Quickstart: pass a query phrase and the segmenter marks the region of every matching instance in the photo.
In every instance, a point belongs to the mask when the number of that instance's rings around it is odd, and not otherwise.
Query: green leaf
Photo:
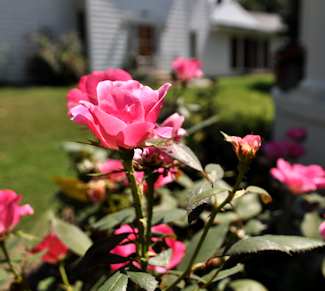
[[[301,226],[301,230],[304,235],[305,236],[311,238],[320,239],[322,238],[319,231],[319,227],[322,221],[317,211],[314,212],[306,213],[304,216]]]
[[[224,175],[224,171],[222,167],[218,164],[209,164],[205,166],[205,171],[211,180],[211,181],[215,182],[214,181],[222,179]]]
[[[244,230],[246,234],[253,235],[257,235],[261,233],[262,231],[266,229],[266,226],[260,221],[256,219],[252,219],[248,221],[244,227]]]
[[[176,208],[174,209],[165,210],[161,210],[155,211],[154,209],[153,216],[153,224],[164,223],[164,224],[172,222],[186,218],[187,214],[187,213],[184,209]]]
[[[259,195],[260,195],[261,199],[263,203],[268,204],[272,202],[272,198],[268,192],[264,189],[260,187],[256,186],[250,186],[246,188],[246,191],[250,193],[255,193]]]
[[[237,264],[237,265],[229,269],[224,270],[220,271],[218,275],[214,278],[212,282],[216,282],[224,279],[237,273],[242,272],[243,272],[244,268],[244,265],[242,264]],[[208,274],[201,278],[207,282],[210,281],[210,280],[215,273],[216,271],[215,269]]]
[[[52,224],[54,232],[55,232],[63,243],[67,245],[70,250],[77,254],[81,256],[83,256],[92,244],[91,240],[81,229],[74,225],[68,223],[62,220],[57,218],[53,218],[52,220]]]
[[[267,291],[267,289],[260,283],[256,281],[248,279],[239,279],[241,280],[236,280],[232,282],[227,286],[230,287],[230,290],[237,291]]]
[[[109,277],[99,289],[98,287],[98,291],[125,291],[127,290],[128,276],[119,272],[116,272],[113,276]]]
[[[172,254],[172,250],[170,249],[166,249],[168,250],[163,251],[156,256],[149,259],[149,263],[150,265],[159,266],[166,266],[169,262]]]
[[[6,271],[4,269],[0,269],[0,284],[7,280],[9,278],[10,274]]]
[[[228,224],[223,224],[215,227],[211,227],[203,244],[198,254],[194,263],[204,262],[208,259],[212,257],[221,246],[223,243],[225,238],[228,231]],[[189,261],[192,256],[200,238],[203,230],[194,235],[191,241],[187,245],[186,254],[178,269],[184,270],[189,262]]]
[[[248,219],[258,215],[262,210],[262,207],[260,202],[258,198],[258,194],[248,193],[243,196],[239,199],[233,201],[233,205],[236,213],[238,214],[241,219]]]
[[[184,144],[180,143],[173,143],[167,146],[163,147],[160,148],[160,149],[175,159],[188,166],[198,171],[203,172],[203,169],[201,164],[198,158],[197,157],[189,147]]]
[[[253,237],[241,240],[232,245],[226,254],[230,256],[246,254],[252,254],[264,251],[277,251],[289,254],[297,252],[301,252],[308,251],[325,246],[324,242],[317,240],[298,236],[268,235]]]
[[[104,230],[111,229],[117,225],[120,224],[128,223],[132,222],[135,218],[134,208],[127,208],[111,214],[107,215],[92,225],[92,227],[93,227],[100,230]]]
[[[46,278],[40,281],[37,286],[37,290],[41,291],[45,291],[50,289],[50,287],[55,281],[55,277],[49,277],[47,278]]]
[[[153,291],[157,288],[158,284],[157,280],[150,274],[149,273],[139,272],[134,272],[128,271],[127,274],[130,279],[136,284],[147,291]]]
[[[184,289],[182,290],[185,291],[203,291],[208,290],[204,288],[200,288],[199,285],[195,284],[196,285],[191,285],[187,287]]]

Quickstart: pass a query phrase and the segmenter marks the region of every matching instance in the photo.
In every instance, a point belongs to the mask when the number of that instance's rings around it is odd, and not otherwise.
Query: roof
[[[217,4],[211,16],[211,22],[217,27],[233,28],[237,29],[255,31],[269,33],[276,33],[282,31],[285,27],[282,21],[280,16],[278,14],[274,14],[248,11],[245,9],[238,3],[234,0],[224,0],[221,4]]]

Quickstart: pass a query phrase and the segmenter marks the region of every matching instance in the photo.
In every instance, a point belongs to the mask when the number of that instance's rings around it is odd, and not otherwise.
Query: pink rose
[[[289,128],[291,129],[287,130],[286,135],[288,137],[294,141],[298,142],[302,142],[307,136],[307,130],[305,128],[297,127],[295,128]]]
[[[320,233],[324,240],[325,240],[325,221],[324,221],[320,224],[319,229]]]
[[[158,273],[164,273],[171,269],[175,268],[181,261],[184,257],[186,248],[184,243],[180,241],[176,240],[174,231],[168,225],[162,224],[160,225],[156,225],[151,228],[153,234],[152,237],[152,242],[155,244],[159,244],[161,251],[168,249],[172,250],[171,251],[171,256],[166,266],[159,266],[149,265],[147,269],[155,271]],[[111,252],[112,253],[124,257],[128,257],[136,253],[136,246],[135,241],[137,238],[137,229],[133,228],[129,225],[123,225],[114,231],[114,235],[115,234],[129,233],[128,237],[122,241],[120,245],[116,246]],[[119,264],[112,264],[111,266],[112,270],[120,269],[129,264],[130,262],[126,262]],[[155,256],[159,254],[152,248],[148,249],[152,255]],[[139,264],[136,262],[132,262],[135,267],[139,268]]]
[[[304,155],[305,151],[303,146],[298,143],[289,141],[272,141],[267,143],[263,146],[263,150],[266,156],[271,160],[275,160],[279,158],[298,158]]]
[[[277,163],[277,167],[271,169],[271,175],[276,179],[287,186],[294,194],[302,194],[308,192],[314,191],[325,188],[325,171],[321,166],[317,165],[311,165],[307,166],[300,164],[291,164],[286,161],[282,159],[278,159]]]
[[[37,253],[45,251],[45,252],[42,257],[43,262],[45,262],[51,264],[55,264],[62,260],[66,255],[68,251],[68,247],[59,239],[55,233],[50,233],[44,237],[42,241],[35,246],[31,251],[33,253]]]
[[[20,221],[23,216],[32,215],[33,211],[32,207],[28,204],[23,205],[19,205],[20,201],[21,201],[22,197],[21,195],[17,195],[14,191],[10,190],[0,190],[0,237],[5,235],[15,228],[15,227]]]
[[[167,139],[171,139],[177,141],[178,141],[186,134],[186,130],[183,129],[182,126],[184,122],[184,116],[181,115],[177,113],[174,113],[161,123],[161,125],[156,128],[155,129],[155,134],[160,138]]]
[[[178,57],[172,63],[172,68],[173,70],[176,74],[178,79],[182,81],[189,81],[195,78],[199,78],[203,76],[202,67],[202,65],[200,61],[196,59],[192,58],[188,58]]]
[[[107,80],[114,81],[123,81],[132,80],[132,76],[127,72],[121,69],[117,68],[109,68],[104,71],[95,71],[90,74],[83,76],[80,80],[77,88],[73,88],[68,92],[67,99],[68,103],[67,104],[69,113],[70,115],[70,111],[73,107],[78,105],[80,101],[88,101],[92,103],[97,104],[97,86],[99,82]]]
[[[254,158],[257,152],[261,146],[261,137],[258,135],[247,135],[243,138],[235,136],[229,136],[224,134],[225,138],[226,141],[231,143],[238,158],[239,159],[250,159]]]
[[[142,146],[146,139],[152,136],[156,126],[156,122],[163,104],[164,99],[170,86],[169,82],[165,84],[157,90],[154,90],[149,87],[143,85],[137,81],[129,80],[131,81],[104,81],[99,83],[97,87],[97,97],[96,102],[84,101],[80,101],[78,105],[72,108],[70,112],[73,120],[79,124],[86,125],[98,139],[103,147],[111,149],[131,149]]]

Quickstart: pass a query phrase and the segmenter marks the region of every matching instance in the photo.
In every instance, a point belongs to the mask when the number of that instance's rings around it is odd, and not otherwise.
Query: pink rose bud
[[[68,251],[68,247],[58,238],[56,234],[52,232],[45,236],[41,242],[34,247],[31,251],[33,253],[37,253],[45,251],[45,252],[42,257],[43,262],[45,262],[51,264],[55,264],[64,259]]]
[[[297,195],[318,190],[319,189],[325,189],[325,171],[321,166],[317,165],[310,165],[306,166],[301,164],[292,164],[282,159],[278,159],[277,162],[276,168],[272,168],[270,172],[273,177],[288,187],[293,193]]]
[[[19,205],[20,201],[21,201],[22,197],[21,195],[17,195],[14,191],[10,190],[0,190],[0,237],[4,236],[15,228],[15,227],[20,221],[23,216],[32,215],[33,211],[32,207],[28,204],[23,205]]]
[[[121,69],[117,68],[109,68],[104,71],[95,71],[90,74],[83,76],[80,80],[77,88],[74,88],[69,91],[67,97],[67,105],[70,116],[70,111],[73,107],[78,105],[80,101],[88,101],[97,104],[97,86],[99,82],[107,80],[114,81],[123,81],[132,80],[132,76],[127,72]]]
[[[166,95],[171,84],[167,83],[162,86],[158,90],[154,90],[149,87],[143,85],[137,81],[130,80],[128,81],[103,81],[98,84],[96,102],[92,101],[80,101],[79,104],[71,109],[71,119],[77,123],[82,125],[86,125],[90,130],[98,139],[102,147],[113,149],[133,149],[142,146],[147,139],[153,136],[154,130],[158,118]]]
[[[200,61],[196,59],[192,58],[188,58],[178,57],[172,63],[172,68],[173,70],[176,74],[178,79],[182,81],[189,81],[195,78],[199,78],[203,76],[202,67],[202,65]]]
[[[319,229],[320,233],[324,240],[325,240],[325,221],[321,223],[319,227]]]
[[[256,155],[257,152],[261,146],[261,137],[258,135],[247,135],[243,138],[235,136],[229,136],[223,133],[224,136],[226,141],[231,143],[233,146],[235,152],[239,160],[247,160],[253,159]]]
[[[183,129],[182,126],[184,122],[184,116],[181,115],[177,113],[175,113],[170,116],[158,126],[155,130],[155,134],[158,138],[169,139],[176,141],[178,141],[186,134],[186,130]]]

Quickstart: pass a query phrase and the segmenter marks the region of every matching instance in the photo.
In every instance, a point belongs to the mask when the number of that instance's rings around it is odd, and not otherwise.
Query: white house
[[[186,56],[197,57],[203,61],[205,74],[210,75],[230,74],[249,69],[269,68],[271,65],[270,56],[277,44],[278,34],[285,28],[278,15],[262,13],[249,12],[239,5],[236,0],[30,0],[26,1],[16,0],[0,0],[0,80],[9,81],[21,81],[26,79],[25,66],[26,60],[33,50],[28,39],[30,34],[46,27],[58,34],[70,31],[79,31],[82,35],[86,35],[85,39],[91,70],[99,70],[110,66],[115,67],[125,67],[135,60],[139,64],[156,70],[169,71],[171,61],[177,56]]]
[[[304,79],[297,88],[288,92],[282,92],[278,89],[274,91],[274,98],[276,106],[276,111],[275,134],[277,138],[281,138],[286,130],[291,127],[305,127],[308,131],[308,138],[306,144],[307,153],[304,157],[304,162],[308,162],[319,163],[325,166],[325,64],[325,35],[323,30],[325,26],[325,19],[324,15],[325,7],[325,0],[302,0],[302,12],[300,16],[301,31],[300,40],[306,50],[307,60]]]

